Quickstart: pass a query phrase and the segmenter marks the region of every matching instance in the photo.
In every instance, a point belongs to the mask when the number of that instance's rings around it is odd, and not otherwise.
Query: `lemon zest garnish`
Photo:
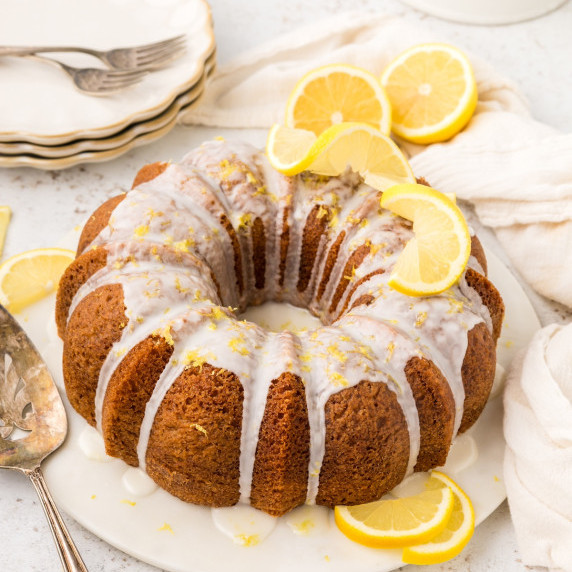
[[[320,204],[319,207],[318,211],[316,215],[317,218],[320,219],[329,214],[329,211],[324,205]]]
[[[248,228],[252,223],[252,214],[250,213],[244,213],[239,217],[238,222],[238,230],[244,230]]]
[[[308,518],[299,523],[295,524],[295,529],[298,534],[303,535],[308,535],[313,528],[315,527],[315,523],[312,519]]]
[[[171,324],[167,324],[162,328],[158,328],[160,329],[155,330],[154,335],[160,336],[164,338],[167,343],[172,346],[174,346],[174,340],[171,333]]]
[[[206,429],[202,426],[199,424],[195,423],[191,423],[190,426],[190,427],[195,429],[203,434],[204,434],[204,436],[208,438],[208,433]]]
[[[149,230],[149,226],[147,225],[138,225],[134,230],[134,236],[141,238],[148,234]]]
[[[248,547],[257,545],[260,541],[260,538],[258,534],[246,535],[248,534],[239,534],[234,537],[236,539],[237,543],[243,546]]]
[[[338,372],[331,372],[329,375],[330,379],[334,386],[341,387],[346,387],[350,386],[348,381],[343,375]]]
[[[347,360],[347,355],[342,352],[338,347],[336,344],[331,344],[327,349],[330,355],[334,357],[339,361],[344,364]]]
[[[422,312],[418,312],[416,317],[415,324],[415,328],[419,328],[423,325],[426,320],[428,316],[428,312],[426,311],[420,311]]]
[[[178,292],[181,293],[186,293],[191,289],[189,288],[184,288],[181,284],[180,278],[178,276],[176,277],[175,278],[175,286]]]
[[[230,347],[232,351],[238,353],[242,355],[249,355],[249,352],[245,345],[245,338],[239,335],[239,336],[233,338],[228,342],[228,346]]]
[[[170,534],[174,534],[174,532],[172,528],[169,524],[165,522],[161,527],[156,530],[159,531],[166,531],[172,533]]]

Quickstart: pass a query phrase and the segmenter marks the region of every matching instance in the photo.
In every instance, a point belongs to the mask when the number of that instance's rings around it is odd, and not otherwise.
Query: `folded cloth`
[[[541,294],[572,307],[572,265],[561,265],[572,246],[572,135],[565,135],[530,118],[526,102],[515,87],[476,56],[469,54],[475,73],[479,94],[479,104],[473,119],[465,130],[449,142],[426,147],[404,144],[416,174],[426,177],[436,188],[472,202],[482,222],[494,228],[501,243],[518,271]],[[378,75],[397,54],[411,45],[432,41],[443,41],[428,30],[396,16],[381,14],[346,13],[275,39],[238,57],[233,62],[221,67],[209,85],[200,104],[188,111],[182,119],[183,123],[228,127],[266,128],[283,120],[284,109],[289,93],[303,73],[318,66],[337,62],[349,63],[363,67]]]
[[[554,570],[572,570],[572,323],[565,326],[553,324],[537,332],[527,349],[514,360],[508,375],[504,398],[505,413],[504,430],[507,443],[504,472],[510,508],[523,560],[526,564],[546,566]]]

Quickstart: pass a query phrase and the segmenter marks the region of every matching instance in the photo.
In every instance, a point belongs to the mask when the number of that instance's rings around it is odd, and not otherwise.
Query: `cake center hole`
[[[239,319],[244,319],[255,323],[266,329],[274,332],[289,331],[296,333],[302,331],[309,330],[313,330],[323,326],[322,322],[308,310],[304,308],[297,307],[287,303],[280,303],[270,301],[260,305],[248,307],[243,313],[239,315]]]

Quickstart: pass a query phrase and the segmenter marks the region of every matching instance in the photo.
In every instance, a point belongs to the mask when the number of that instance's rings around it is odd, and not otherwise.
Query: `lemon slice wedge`
[[[445,44],[422,44],[405,51],[390,64],[382,74],[381,81],[391,102],[392,110],[392,131],[404,139],[417,143],[426,144],[447,140],[457,133],[468,123],[474,112],[477,102],[477,88],[471,64],[468,59],[460,50]]]
[[[344,122],[363,122],[376,128],[386,135],[390,133],[391,117],[391,106],[388,98],[378,79],[366,70],[348,64],[331,64],[312,70],[301,78],[292,91],[287,103],[285,121],[286,127],[305,129],[319,135],[330,126]]]
[[[435,564],[444,562],[458,555],[463,549],[473,535],[475,524],[475,517],[473,508],[470,500],[464,492],[454,481],[444,474],[437,471],[432,471],[428,486],[435,487],[447,487],[451,489],[454,495],[454,504],[450,519],[443,531],[426,543],[407,547],[403,551],[403,561],[412,564]]]
[[[444,530],[453,510],[454,502],[453,492],[447,487],[439,487],[426,490],[414,496],[394,499],[383,499],[375,502],[354,506],[335,506],[335,521],[340,530],[352,540],[370,547],[387,548],[401,547],[426,542]]]
[[[10,312],[17,312],[54,291],[57,287],[61,276],[67,267],[75,259],[75,253],[69,250],[54,248],[44,248],[24,252],[7,259],[0,267],[0,301]]]
[[[361,123],[344,123],[327,128],[317,139],[311,132],[275,125],[270,132],[267,143],[267,154],[272,165],[281,172],[288,175],[294,175],[306,169],[318,174],[332,176],[341,175],[349,166],[363,176],[366,183],[379,190],[383,190],[398,183],[414,182],[415,178],[407,160],[393,141],[371,126]]]
[[[437,294],[449,288],[460,278],[467,264],[471,249],[471,240],[469,230],[463,214],[456,204],[445,195],[434,189],[418,184],[402,184],[393,187],[384,192],[381,201],[381,206],[406,219],[412,221],[415,235],[406,245],[399,257],[391,273],[388,284],[395,289],[410,296],[421,296]]]
[[[313,132],[302,129],[290,128],[277,124],[270,129],[267,140],[266,149],[269,160],[273,167],[280,172],[286,175],[291,176],[306,170],[312,161],[313,157],[310,150],[317,138]]]
[[[6,234],[11,215],[11,210],[9,206],[0,206],[0,257],[2,256],[3,248]]]

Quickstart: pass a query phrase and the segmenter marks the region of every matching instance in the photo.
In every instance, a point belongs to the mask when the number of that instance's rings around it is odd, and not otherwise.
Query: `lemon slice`
[[[18,312],[52,292],[57,288],[61,276],[66,268],[75,259],[75,253],[69,250],[54,248],[43,248],[24,252],[7,259],[0,267],[0,301],[10,312]]]
[[[362,175],[366,183],[379,190],[383,190],[398,183],[415,182],[415,177],[407,161],[395,143],[387,136],[375,129],[365,124],[355,123],[343,123],[329,128],[320,135],[309,152],[315,157],[307,169],[318,174],[333,176],[344,172],[348,166]]]
[[[454,507],[454,495],[448,487],[430,489],[413,496],[395,499],[382,500],[357,506],[335,506],[335,521],[342,532],[351,539],[366,546],[383,548],[400,547],[426,542],[440,533],[446,526]]]
[[[281,172],[288,175],[294,175],[306,169],[321,175],[336,176],[344,172],[348,166],[362,175],[366,183],[377,189],[382,190],[399,183],[414,182],[415,178],[407,161],[399,149],[391,139],[368,125],[355,123],[343,123],[329,128],[311,142],[312,133],[277,125],[272,128],[267,141],[267,154],[272,165]]]
[[[391,106],[388,98],[378,79],[366,70],[346,64],[333,64],[314,69],[301,78],[292,91],[287,102],[285,122],[286,126],[308,130],[319,135],[330,126],[344,122],[364,122],[378,129],[384,134],[389,135],[391,123]]]
[[[471,250],[471,240],[467,224],[461,210],[447,196],[427,186],[416,184],[404,184],[395,186],[384,192],[381,201],[381,206],[413,222],[414,237],[406,244],[393,269],[388,282],[391,287],[407,295],[420,296],[437,294],[451,287],[461,276],[466,266]]]
[[[473,114],[477,103],[477,88],[471,64],[465,55],[454,47],[443,44],[422,44],[414,47],[402,53],[383,72],[381,81],[391,102],[392,110],[392,130],[402,138],[412,142],[424,144],[447,140],[457,133],[466,125]]]
[[[276,124],[270,130],[267,140],[266,151],[270,162],[275,169],[286,175],[291,176],[306,170],[313,158],[310,150],[317,137],[313,132],[301,129],[290,128]]]
[[[11,214],[11,210],[9,206],[0,206],[0,258],[3,251],[4,242]]]
[[[454,504],[451,516],[444,530],[428,542],[404,548],[403,553],[403,561],[412,564],[433,564],[445,562],[459,554],[473,535],[475,523],[474,511],[470,500],[461,488],[449,477],[437,471],[433,471],[428,485],[442,487],[447,487],[451,489],[454,495]]]

